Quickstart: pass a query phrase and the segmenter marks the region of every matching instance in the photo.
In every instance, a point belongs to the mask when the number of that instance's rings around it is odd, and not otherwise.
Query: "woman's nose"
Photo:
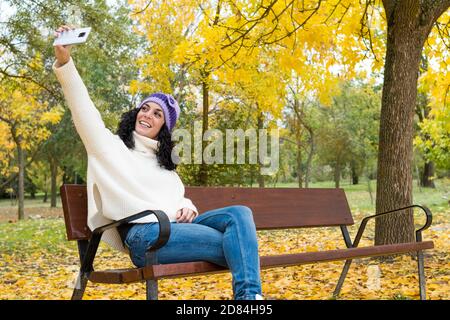
[[[151,113],[144,113],[143,117],[144,116],[146,118],[151,119],[152,117]]]

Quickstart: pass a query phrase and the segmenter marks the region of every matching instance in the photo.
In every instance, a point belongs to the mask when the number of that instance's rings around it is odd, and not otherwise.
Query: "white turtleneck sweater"
[[[80,76],[76,69],[72,59],[60,68],[53,64],[53,69],[61,85],[77,131],[87,151],[88,160],[87,179],[88,211],[88,225],[91,230],[109,223],[146,210],[163,210],[172,222],[176,221],[176,212],[180,209],[186,207],[198,212],[196,208],[190,200],[184,197],[185,189],[183,184],[177,173],[160,167],[156,157],[157,141],[133,132],[135,143],[134,149],[128,149],[121,139],[106,128],[99,112],[95,107]],[[119,251],[128,252],[123,245],[117,229],[106,230],[101,239]],[[137,223],[157,222],[156,217],[152,215],[133,221]]]

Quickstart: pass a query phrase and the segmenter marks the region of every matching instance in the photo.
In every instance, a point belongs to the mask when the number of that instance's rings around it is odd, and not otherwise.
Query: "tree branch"
[[[449,20],[445,25],[438,22],[436,22],[436,28],[440,37],[446,48],[450,50],[450,31],[449,33],[450,25],[450,18]]]
[[[388,26],[391,22],[391,21],[396,4],[396,0],[382,0],[383,6],[385,10],[386,14],[386,19],[388,23]]]
[[[304,10],[304,12],[311,11],[313,11],[311,13],[304,21],[291,31],[287,33],[283,36],[272,41],[264,41],[264,44],[273,44],[282,40],[290,36],[294,33],[300,28],[304,26],[310,19],[319,9],[321,5],[322,0],[319,0],[316,7],[312,9]]]
[[[443,0],[439,1],[431,1],[430,5],[431,7],[431,13],[434,18],[434,20],[437,20],[450,6],[450,0]]]
[[[2,74],[6,77],[11,78],[23,79],[34,83],[51,94],[54,97],[60,97],[60,94],[59,94],[43,84],[29,76],[23,75],[16,75],[6,72],[6,69],[0,69],[0,74]]]
[[[369,7],[372,7],[374,4],[374,0],[366,0],[363,14],[361,18],[361,23],[360,34],[362,41],[365,46],[367,50],[371,52],[374,58],[377,63],[379,61],[375,53],[372,38],[372,34],[369,21]]]
[[[226,45],[222,46],[222,49],[225,49],[231,46],[238,41],[246,36],[252,29],[256,27],[256,25],[266,17],[269,13],[271,9],[276,3],[279,0],[273,0],[265,10],[259,18],[252,20],[247,20],[254,23],[253,24],[252,26],[251,26],[246,30],[239,36]],[[247,21],[244,25],[237,29],[239,32],[243,32],[240,30],[248,23]]]
[[[132,15],[137,15],[142,13],[146,11],[151,4],[152,1],[150,0],[142,10],[132,13]]]

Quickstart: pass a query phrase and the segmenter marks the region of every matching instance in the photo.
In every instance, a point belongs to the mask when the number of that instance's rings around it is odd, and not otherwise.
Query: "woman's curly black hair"
[[[172,140],[171,134],[169,130],[165,124],[164,124],[160,130],[156,138],[158,141],[158,150],[156,154],[158,162],[161,166],[168,170],[175,170],[177,166],[172,160],[171,155],[174,144]],[[135,144],[133,134],[134,129],[135,131],[135,126],[137,115],[140,109],[133,109],[129,111],[122,114],[120,122],[118,126],[117,133],[127,147],[130,149],[134,148]]]

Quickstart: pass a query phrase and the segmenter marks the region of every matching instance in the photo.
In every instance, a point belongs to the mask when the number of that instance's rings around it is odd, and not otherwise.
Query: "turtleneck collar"
[[[156,154],[156,153],[158,149],[158,141],[138,134],[136,131],[133,131],[133,135],[135,143],[135,145],[134,150],[146,153]]]

